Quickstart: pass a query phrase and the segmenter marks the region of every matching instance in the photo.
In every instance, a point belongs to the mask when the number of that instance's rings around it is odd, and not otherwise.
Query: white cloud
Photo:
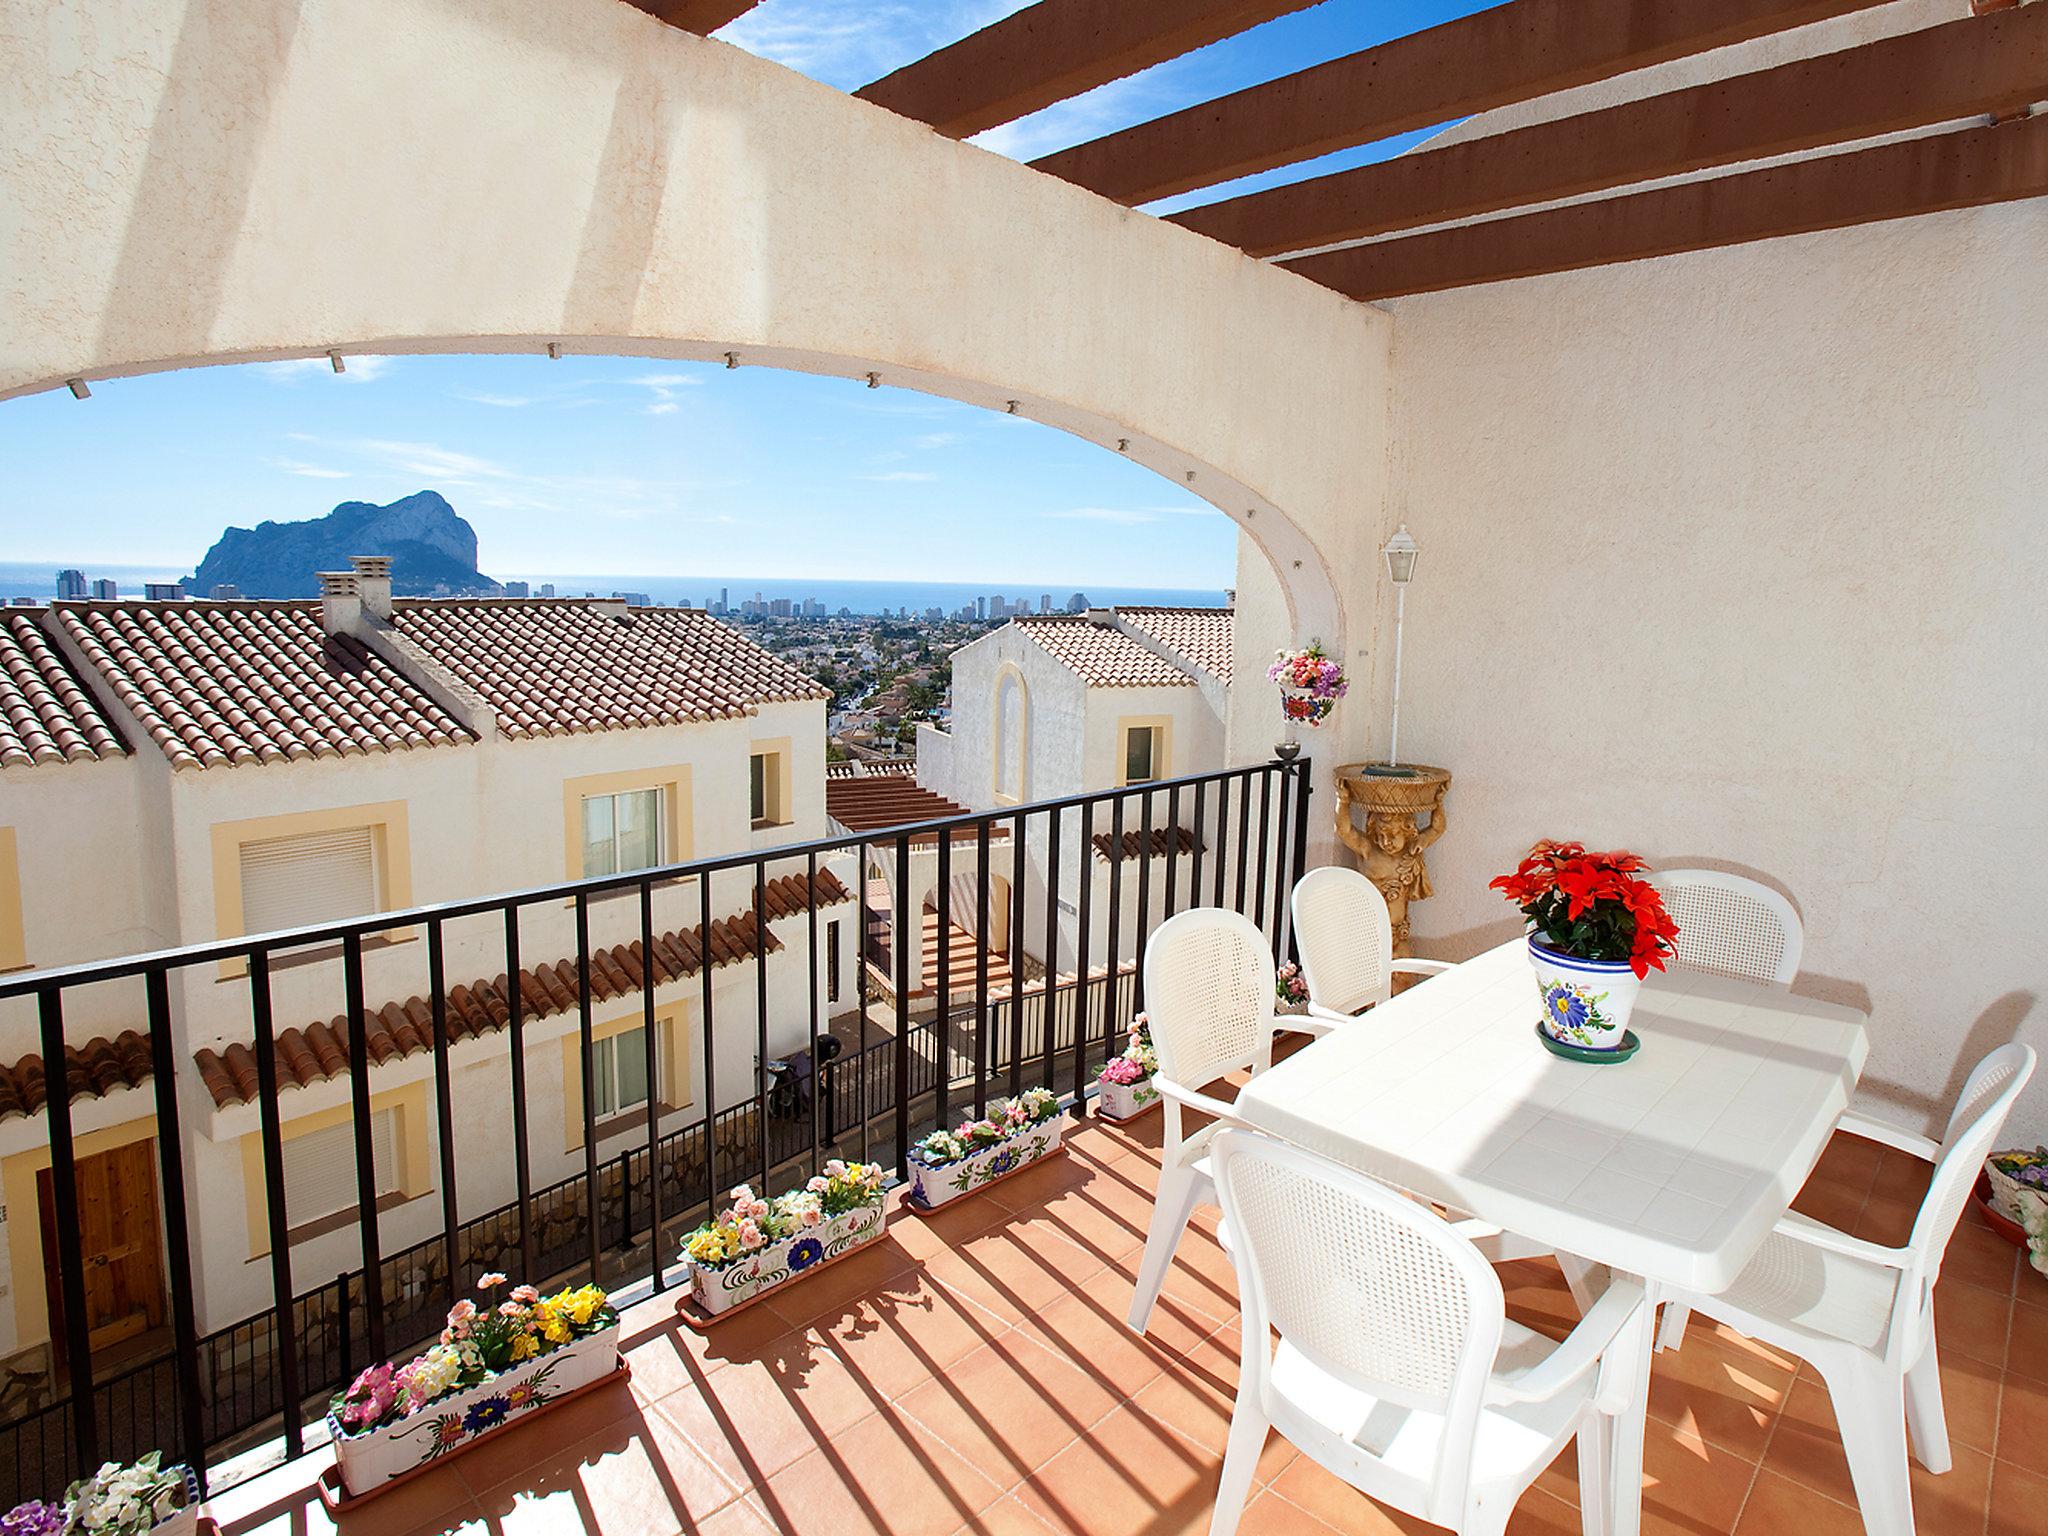
[[[936,473],[927,471],[897,470],[855,476],[856,479],[874,482],[927,482],[936,481],[939,477]]]
[[[271,466],[287,473],[303,477],[329,479],[342,479],[349,478],[348,472],[292,459],[274,458],[268,461]]]
[[[284,384],[296,384],[316,375],[328,375],[359,383],[373,382],[387,372],[394,360],[390,356],[372,354],[354,355],[344,353],[343,358],[346,372],[333,376],[331,363],[326,357],[259,363],[253,365],[260,374],[274,382]]]
[[[528,407],[538,402],[538,397],[532,396],[508,395],[458,389],[454,392],[457,397],[471,402],[499,408],[512,409]]]
[[[964,440],[964,433],[946,431],[924,434],[914,440],[914,446],[923,449],[935,449],[958,444]]]
[[[676,412],[679,408],[674,401],[662,400],[646,407],[646,413],[652,415],[663,415]]]

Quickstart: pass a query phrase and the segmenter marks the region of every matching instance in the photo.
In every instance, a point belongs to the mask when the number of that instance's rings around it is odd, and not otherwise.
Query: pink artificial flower
[[[540,1294],[536,1288],[529,1284],[523,1284],[514,1288],[510,1294],[513,1301],[531,1306],[540,1300]]]
[[[500,1304],[497,1310],[500,1315],[510,1318],[517,1318],[523,1315],[524,1309],[518,1301],[509,1300]]]
[[[825,1193],[830,1187],[830,1180],[822,1175],[812,1177],[807,1183],[806,1187],[809,1192],[820,1194]]]
[[[501,1272],[492,1271],[482,1275],[477,1282],[477,1289],[482,1290],[489,1290],[503,1285],[507,1282],[508,1276]]]
[[[804,1210],[801,1217],[802,1225],[809,1227],[818,1225],[823,1220],[821,1211],[813,1206]]]
[[[761,1231],[754,1221],[746,1220],[739,1224],[739,1235],[743,1247],[749,1249],[761,1246],[763,1239]]]

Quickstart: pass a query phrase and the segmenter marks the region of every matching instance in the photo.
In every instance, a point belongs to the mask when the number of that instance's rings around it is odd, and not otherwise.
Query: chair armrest
[[[1335,1014],[1327,1010],[1317,1011],[1311,1004],[1309,1012],[1302,1014],[1276,1015],[1274,1029],[1276,1035],[1283,1032],[1294,1031],[1319,1036],[1327,1034],[1351,1021],[1347,1016]]]
[[[1300,1019],[1304,1017],[1320,1021],[1326,1025],[1332,1026],[1356,1022],[1362,1015],[1343,1012],[1319,1003],[1311,999],[1307,1005],[1307,1015],[1276,1016],[1276,1019],[1283,1018]]]
[[[1389,963],[1389,970],[1395,972],[1404,972],[1421,975],[1434,975],[1453,969],[1453,963],[1417,958],[1396,958]]]
[[[1795,1211],[1788,1211],[1773,1229],[1777,1235],[1887,1268],[1906,1269],[1915,1256],[1910,1249],[1889,1247],[1852,1236]]]
[[[1639,1318],[1646,1299],[1642,1287],[1635,1281],[1615,1278],[1574,1329],[1536,1365],[1507,1377],[1495,1376],[1487,1385],[1486,1400],[1490,1403],[1529,1403],[1551,1400],[1591,1370],[1629,1324]]]
[[[1229,1125],[1249,1129],[1248,1124],[1237,1115],[1233,1105],[1204,1093],[1187,1088],[1162,1076],[1154,1075],[1153,1084],[1163,1097]]]
[[[1939,1144],[1925,1137],[1851,1111],[1841,1116],[1837,1128],[1850,1134],[1908,1154],[1930,1163],[1938,1162],[1942,1150]]]

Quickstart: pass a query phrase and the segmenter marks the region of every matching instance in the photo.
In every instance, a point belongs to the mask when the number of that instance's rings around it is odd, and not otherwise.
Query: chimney
[[[323,627],[330,635],[351,634],[359,627],[363,605],[358,589],[358,576],[351,572],[317,572],[321,590]]]
[[[358,555],[351,557],[356,590],[364,611],[380,619],[390,621],[392,614],[391,557]]]
[[[1085,610],[1085,618],[1091,623],[1098,626],[1113,628],[1119,627],[1117,614],[1113,608],[1105,607],[1091,607]]]

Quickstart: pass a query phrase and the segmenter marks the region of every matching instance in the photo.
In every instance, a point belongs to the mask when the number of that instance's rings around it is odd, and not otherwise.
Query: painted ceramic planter
[[[818,1227],[767,1246],[740,1259],[713,1268],[690,1262],[691,1297],[703,1311],[715,1317],[803,1277],[825,1263],[882,1237],[885,1226],[885,1206],[880,1198],[822,1222]]]
[[[343,1491],[353,1498],[437,1460],[460,1453],[499,1430],[518,1423],[566,1394],[596,1382],[620,1367],[617,1323],[607,1329],[575,1340],[539,1358],[509,1368],[489,1380],[445,1395],[409,1418],[389,1420],[362,1434],[345,1435],[332,1415],[327,1419]]]
[[[1118,1122],[1129,1120],[1147,1111],[1160,1102],[1160,1095],[1151,1077],[1147,1076],[1129,1084],[1101,1081],[1097,1111],[1103,1118]]]
[[[1541,1006],[1541,1024],[1547,1034],[1563,1043],[1599,1051],[1620,1047],[1641,985],[1628,961],[1592,961],[1564,955],[1542,946],[1531,936],[1527,945]]]
[[[935,1166],[924,1163],[914,1151],[909,1161],[913,1190],[911,1199],[928,1210],[978,1190],[1059,1152],[1065,1115],[1055,1115],[956,1161]]]

